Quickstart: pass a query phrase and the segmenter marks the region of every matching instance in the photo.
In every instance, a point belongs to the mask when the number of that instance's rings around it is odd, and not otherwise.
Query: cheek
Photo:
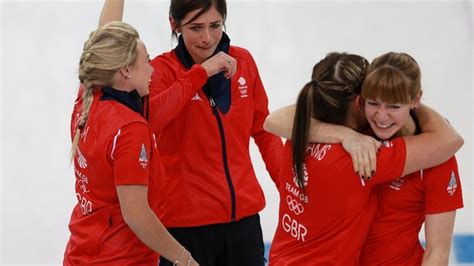
[[[194,36],[193,32],[189,31],[185,31],[187,32],[183,32],[182,35],[186,48],[189,49],[188,45],[193,45],[196,41],[197,37]]]
[[[366,118],[369,118],[373,116],[375,112],[375,109],[371,108],[370,106],[366,106],[364,109],[364,111]]]
[[[220,29],[215,29],[213,32],[213,36],[215,40],[219,41],[222,37],[223,33],[222,28],[218,28]]]
[[[407,121],[409,117],[409,108],[408,110],[404,110],[394,115],[393,117],[395,117],[398,123],[399,122],[401,124],[405,124]]]

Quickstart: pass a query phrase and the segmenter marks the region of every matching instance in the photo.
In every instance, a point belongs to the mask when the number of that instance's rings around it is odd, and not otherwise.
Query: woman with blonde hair
[[[198,265],[189,252],[171,236],[156,215],[157,203],[158,177],[164,174],[154,137],[144,116],[144,101],[149,92],[148,88],[153,69],[149,63],[149,55],[136,30],[131,26],[122,22],[112,22],[100,27],[91,33],[89,39],[85,42],[79,65],[79,79],[82,85],[73,112],[71,124],[71,136],[73,140],[72,155],[76,180],[75,190],[78,201],[72,213],[69,227],[71,234],[64,256],[64,265],[157,265],[159,254],[179,265]]]

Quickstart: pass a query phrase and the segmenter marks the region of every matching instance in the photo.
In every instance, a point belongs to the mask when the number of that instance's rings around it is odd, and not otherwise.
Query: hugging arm
[[[351,155],[354,171],[361,176],[370,177],[376,169],[376,157],[380,142],[369,136],[360,133],[348,127],[322,122],[312,118],[310,121],[310,125],[308,137],[308,142],[329,143],[341,143],[346,151]],[[271,113],[266,119],[264,125],[264,129],[269,132],[284,138],[291,139],[295,109],[295,105],[291,105],[279,109]]]
[[[463,138],[458,133],[440,114],[425,105],[421,105],[417,110],[416,113],[418,117],[421,129],[423,133],[415,136],[408,136],[404,137],[406,145],[406,162],[402,176],[406,175],[419,170],[436,166],[446,161],[454,155],[462,146],[464,142]]]

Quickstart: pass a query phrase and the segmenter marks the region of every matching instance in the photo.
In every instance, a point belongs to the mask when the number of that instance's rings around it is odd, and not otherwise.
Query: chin
[[[392,138],[395,134],[397,132],[375,132],[376,135],[379,139],[384,140],[388,140]]]

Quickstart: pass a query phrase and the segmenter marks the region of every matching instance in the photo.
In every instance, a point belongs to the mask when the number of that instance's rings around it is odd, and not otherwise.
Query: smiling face
[[[198,64],[202,63],[212,56],[223,34],[223,17],[213,5],[210,9],[195,19],[193,19],[202,9],[197,9],[186,14],[180,26],[173,25],[176,22],[171,18],[172,27],[174,27],[177,32],[181,33],[186,47],[194,62]]]
[[[399,103],[393,104],[386,103],[378,99],[375,100],[365,100],[365,104],[364,106],[366,118],[373,131],[377,137],[383,140],[386,140],[391,138],[395,135],[404,127],[408,120],[410,113],[411,108],[416,106],[413,104],[403,104]]]
[[[149,91],[149,85],[151,80],[151,76],[153,72],[153,67],[149,63],[150,59],[145,46],[142,41],[138,40],[137,43],[137,57],[135,61],[129,68],[130,76],[130,80],[132,89],[136,89],[140,96],[148,95]]]
[[[370,66],[362,86],[361,97],[365,99],[364,104],[366,117],[375,134],[381,139],[388,139],[399,133],[402,135],[413,132],[414,123],[410,116],[410,109],[415,108],[419,105],[421,94],[421,72],[419,67],[415,60],[407,54],[401,53],[390,52],[374,59]]]

